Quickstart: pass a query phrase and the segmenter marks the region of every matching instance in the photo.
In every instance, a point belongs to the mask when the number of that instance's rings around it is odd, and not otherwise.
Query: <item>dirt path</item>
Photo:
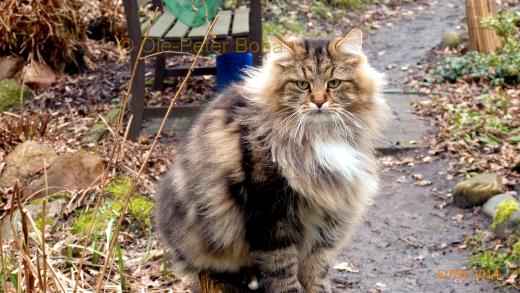
[[[336,285],[335,292],[502,292],[497,283],[480,282],[472,279],[464,280],[439,279],[437,273],[449,270],[465,270],[468,263],[468,250],[459,248],[466,235],[470,235],[476,227],[489,225],[490,220],[479,214],[473,214],[471,210],[463,210],[450,205],[450,199],[443,195],[451,189],[455,182],[446,180],[446,175],[441,173],[447,169],[449,162],[444,159],[430,163],[387,169],[382,172],[382,190],[375,200],[353,240],[342,252],[335,263],[347,262],[353,267],[351,271],[340,271],[332,269],[333,281]],[[374,35],[368,35],[366,47],[374,65],[379,69],[387,72],[390,82],[390,87],[401,87],[406,74],[401,68],[415,65],[425,58],[429,50],[438,44],[444,31],[457,28],[464,16],[463,2],[451,0],[441,0],[426,6],[415,5],[409,9],[415,12],[414,17],[403,19],[389,27],[380,28]],[[396,112],[396,118],[404,132],[412,131],[421,123],[409,114],[409,97],[393,94],[389,99]],[[433,184],[425,186],[414,185],[415,180],[412,174],[420,174]],[[396,155],[397,159],[424,154],[425,149],[418,149]],[[395,64],[395,68],[389,71],[385,68],[390,64]],[[421,126],[419,134],[424,134],[427,128]],[[389,139],[393,139],[394,133],[390,130]],[[409,115],[404,120],[402,115]]]

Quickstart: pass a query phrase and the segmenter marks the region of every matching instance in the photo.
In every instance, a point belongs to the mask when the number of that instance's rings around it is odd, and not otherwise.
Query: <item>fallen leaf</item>
[[[353,273],[357,273],[360,271],[353,266],[346,262],[342,262],[333,266],[333,268],[339,271],[345,271]]]
[[[463,214],[459,214],[457,215],[452,217],[451,219],[458,222],[462,221],[464,219],[464,215]]]
[[[516,278],[519,276],[515,273],[511,274],[504,282],[507,284],[515,284],[516,282]]]
[[[420,180],[418,181],[414,184],[421,186],[427,186],[432,184],[432,182],[428,180]]]

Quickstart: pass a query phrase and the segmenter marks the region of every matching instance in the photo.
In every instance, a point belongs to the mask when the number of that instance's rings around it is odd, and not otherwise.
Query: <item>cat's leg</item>
[[[299,253],[294,245],[293,245],[282,248],[279,248],[275,250],[259,250],[251,252],[251,256],[253,261],[257,267],[260,275],[260,281],[266,293],[303,293],[304,291],[303,287],[300,283],[298,276],[299,262],[298,257]]]
[[[329,264],[330,256],[333,252],[328,250],[324,248],[315,248],[304,262],[302,265],[301,280],[305,289],[305,293],[331,293],[330,282],[328,278]]]

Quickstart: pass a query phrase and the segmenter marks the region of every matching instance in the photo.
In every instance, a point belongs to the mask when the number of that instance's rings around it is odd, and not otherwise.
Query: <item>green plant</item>
[[[485,95],[477,97],[472,97],[467,101],[458,104],[442,103],[438,103],[435,110],[444,113],[449,124],[452,136],[460,140],[469,148],[475,148],[480,144],[492,149],[499,148],[504,141],[516,145],[516,138],[518,130],[517,122],[513,120],[509,112],[511,102],[500,93],[496,95]]]
[[[486,54],[475,52],[471,52],[463,56],[456,56],[443,58],[438,61],[436,67],[431,70],[429,74],[429,79],[434,82],[440,83],[445,82],[455,82],[457,79],[462,78],[473,80],[490,80],[492,85],[511,84],[515,84],[520,83],[520,31],[518,25],[520,22],[520,13],[516,12],[509,12],[501,11],[496,19],[484,20],[485,26],[495,30],[497,34],[502,40],[502,47],[496,53]]]
[[[493,271],[497,271],[497,270],[501,272],[505,271],[506,267],[507,254],[496,253],[491,251],[485,251],[476,255],[471,258],[471,262],[472,266]]]
[[[313,16],[317,16],[327,20],[329,20],[333,19],[333,14],[331,8],[326,5],[322,2],[315,2],[315,3],[311,5],[309,9]]]
[[[375,4],[379,2],[379,0],[331,0],[331,2],[343,8],[348,9],[359,9]]]
[[[512,213],[519,210],[518,203],[514,200],[510,199],[503,202],[498,206],[495,216],[493,218],[493,227],[504,222],[509,218]]]
[[[120,243],[117,243],[115,248],[116,252],[116,255],[118,259],[118,264],[120,276],[120,281],[121,291],[124,292],[128,292],[128,290],[126,284],[126,279],[124,267],[125,267],[124,262],[122,250],[119,244]]]

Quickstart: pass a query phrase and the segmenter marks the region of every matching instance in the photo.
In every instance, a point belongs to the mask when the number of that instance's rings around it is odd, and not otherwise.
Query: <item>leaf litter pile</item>
[[[410,81],[411,86],[426,94],[428,99],[414,103],[413,107],[416,113],[424,117],[437,127],[439,131],[430,136],[430,149],[428,153],[433,156],[443,156],[447,153],[458,160],[455,164],[450,164],[447,171],[450,178],[456,175],[466,177],[485,172],[499,173],[508,189],[520,192],[520,12],[509,12],[501,11],[496,20],[484,21],[484,24],[495,30],[502,39],[502,47],[493,53],[487,54],[475,52],[467,52],[467,44],[461,44],[454,50],[437,51],[435,61],[430,64],[423,77],[416,77]],[[509,233],[500,238],[498,230],[490,229],[476,230],[474,235],[468,235],[460,249],[470,248],[473,254],[469,260],[472,268],[492,272],[486,277],[491,280],[498,280],[503,286],[520,288],[520,242],[516,233]]]
[[[9,292],[20,290],[44,292],[95,292],[100,286],[104,292],[132,292],[140,290],[161,290],[170,289],[174,292],[187,292],[187,285],[170,270],[165,252],[153,235],[151,214],[155,183],[167,169],[175,155],[172,144],[158,142],[143,169],[135,189],[131,181],[139,172],[152,143],[152,135],[144,134],[135,142],[125,140],[125,124],[119,124],[120,108],[129,87],[130,71],[127,52],[123,52],[110,38],[100,41],[84,39],[85,28],[81,27],[81,45],[85,50],[86,69],[75,75],[62,75],[48,90],[36,89],[34,100],[25,102],[21,106],[0,114],[0,177],[14,174],[4,182],[0,178],[0,269],[0,291]],[[324,6],[305,0],[302,6],[277,2],[276,6],[263,7],[267,21],[277,22],[289,10],[299,9],[301,13],[288,14],[292,23],[304,23],[305,30],[298,30],[298,26],[280,28],[285,33],[302,34],[306,31],[345,33],[345,19],[332,17],[338,10],[355,11],[342,5],[362,5],[364,13],[345,12],[343,16],[353,20],[348,22],[348,26],[362,25],[375,29],[390,19],[410,14],[399,5],[413,1],[390,1],[368,6],[361,1],[333,1]],[[200,104],[210,98],[215,79],[206,77],[194,77],[188,83],[178,104]],[[177,79],[170,82],[163,93],[147,90],[147,105],[166,105],[181,82]],[[24,56],[26,60],[32,55],[54,66],[53,61],[47,60],[40,43],[34,41]],[[189,65],[193,60],[193,55],[170,59],[170,66]],[[122,9],[102,10],[102,17],[116,10],[121,20]],[[12,14],[11,21],[26,21],[19,14]],[[146,80],[152,79],[152,67],[147,65]],[[120,231],[113,246],[110,240],[119,227]],[[162,138],[175,138],[175,133],[163,133]],[[266,25],[267,32],[276,32],[279,28]],[[200,63],[209,64],[211,60],[202,57]],[[11,47],[3,51],[16,52],[17,48]],[[107,256],[113,252],[112,258],[106,262]],[[129,194],[128,209],[124,209]],[[60,73],[62,68],[53,68]],[[106,263],[106,274],[102,274]]]
[[[441,154],[445,152],[456,154],[460,163],[454,171],[458,174],[470,175],[474,173],[491,172],[502,174],[508,186],[518,189],[520,181],[520,12],[501,10],[496,19],[483,20],[483,25],[495,31],[502,41],[502,46],[492,53],[467,52],[468,44],[460,44],[456,50],[439,51],[435,62],[428,69],[424,76],[418,79],[412,80],[411,85],[428,95],[428,100],[415,103],[414,107],[417,113],[427,118],[439,127],[439,132],[430,140],[432,153]]]
[[[431,154],[438,155],[448,152],[457,155],[459,163],[452,171],[458,175],[464,175],[470,173],[497,172],[504,176],[507,185],[514,186],[520,182],[519,164],[520,160],[520,91],[519,87],[507,88],[491,88],[484,83],[477,83],[460,80],[452,84],[438,84],[420,89],[424,92],[430,90],[429,99],[415,103],[414,107],[417,113],[427,118],[440,129],[430,141]]]

